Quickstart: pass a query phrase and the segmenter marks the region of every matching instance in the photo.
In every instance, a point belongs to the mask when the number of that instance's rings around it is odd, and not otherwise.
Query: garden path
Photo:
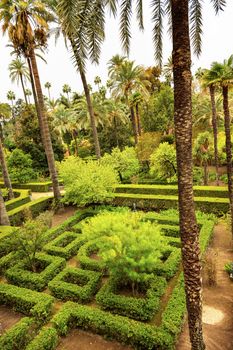
[[[215,227],[213,240],[210,245],[211,250],[215,257],[217,273],[217,286],[209,287],[205,282],[203,292],[203,328],[206,347],[207,350],[233,350],[233,314],[232,310],[233,302],[233,284],[224,270],[224,265],[233,260],[233,253],[231,247],[231,235],[229,231],[223,223],[220,223]],[[178,340],[176,350],[190,350],[191,348],[189,340],[187,320],[183,330]]]

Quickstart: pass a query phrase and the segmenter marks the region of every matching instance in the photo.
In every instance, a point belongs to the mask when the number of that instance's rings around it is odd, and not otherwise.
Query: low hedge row
[[[90,241],[86,243],[81,247],[80,248],[77,257],[79,261],[81,268],[94,271],[99,271],[105,274],[106,272],[106,265],[102,260],[98,260],[90,258],[91,253],[96,253],[98,250],[98,245],[100,242],[99,237],[98,239]]]
[[[50,189],[52,185],[52,181],[48,180],[50,181],[40,182],[32,182],[23,184],[21,183],[12,182],[12,187],[16,189],[28,189],[34,192],[48,192]],[[0,182],[0,187],[4,187],[4,183],[2,182]]]
[[[173,196],[171,195],[178,196],[178,189],[177,185],[150,185],[126,184],[124,185],[117,185],[115,190],[117,193],[138,194],[162,195]],[[196,197],[219,198],[228,198],[228,191],[227,187],[213,186],[194,186],[193,189],[195,198]]]
[[[56,297],[60,299],[66,300],[70,300],[82,302],[86,302],[90,300],[95,294],[99,287],[101,280],[102,274],[97,272],[91,271],[82,270],[77,268],[67,267],[54,278],[48,285],[49,288]]]
[[[45,268],[40,272],[33,272],[29,270],[26,262],[21,262],[8,269],[5,273],[5,276],[10,283],[27,288],[34,290],[41,291],[47,286],[48,282],[62,270],[66,264],[65,260],[63,258],[51,256],[46,254],[40,253],[36,253],[36,261],[42,264]]]
[[[32,213],[32,216],[35,217],[41,213],[42,212],[46,210],[51,206],[53,199],[52,197],[43,197],[25,204],[19,207],[9,211],[8,214],[11,224],[11,225],[15,226],[19,226],[24,220],[24,210],[26,209],[30,209]]]
[[[111,312],[126,316],[131,317],[135,319],[144,321],[152,319],[156,311],[158,311],[160,304],[160,297],[164,294],[167,284],[166,280],[163,277],[153,276],[147,282],[142,284],[141,288],[143,288],[145,292],[145,298],[141,297],[139,298],[131,296],[125,296],[118,293],[124,285],[122,280],[118,276],[118,278],[111,277],[105,285],[99,291],[96,296],[96,300],[99,305],[104,309],[111,310]]]
[[[0,274],[1,274],[7,269],[15,264],[17,260],[17,253],[12,251],[12,252],[9,253],[5,255],[0,258]]]
[[[143,209],[149,209],[162,210],[174,208],[177,209],[178,207],[178,197],[176,196],[149,195],[143,194],[135,194],[115,193],[115,197],[112,202],[114,205],[127,206],[133,208],[136,204],[136,208]],[[226,198],[213,198],[198,197],[194,198],[195,208],[203,212],[208,213],[212,213],[218,215],[222,215],[222,213],[227,213],[229,210],[229,200]]]
[[[50,315],[52,306],[54,299],[52,296],[29,290],[29,289],[22,288],[12,285],[1,283],[0,286],[0,304],[7,305],[14,308],[15,310],[20,312],[28,316],[34,317],[39,321],[44,321]]]
[[[123,316],[113,315],[110,313],[94,308],[70,302],[67,302],[58,313],[54,317],[51,322],[57,330],[60,335],[66,335],[70,329],[79,327],[83,329],[107,336],[123,343],[130,344],[137,349],[145,349],[150,350],[154,349],[165,350],[172,350],[172,338],[169,333],[164,330],[136,321],[135,321]]]
[[[30,190],[18,190],[17,193],[18,191],[20,195],[18,196],[17,197],[5,202],[5,205],[8,212],[25,204],[31,201],[30,192]]]
[[[178,269],[181,261],[181,253],[180,249],[173,247],[170,250],[166,260],[165,261],[157,262],[155,268],[153,272],[157,275],[165,277],[168,280],[172,278],[174,276]]]
[[[76,254],[77,254],[79,248],[87,241],[84,237],[83,235],[72,232],[67,232],[65,231],[52,241],[46,244],[43,249],[48,253],[53,255],[57,255],[62,257],[68,260],[70,258]]]
[[[26,345],[30,340],[33,332],[34,320],[33,318],[25,317],[19,321],[16,325],[11,328],[5,333],[0,337],[0,349],[3,350],[20,350],[24,349]]]
[[[45,328],[42,328],[38,335],[34,338],[32,342],[29,343],[25,350],[52,350],[56,349],[58,342],[58,338],[57,331],[52,327],[46,328],[48,327],[43,327]]]

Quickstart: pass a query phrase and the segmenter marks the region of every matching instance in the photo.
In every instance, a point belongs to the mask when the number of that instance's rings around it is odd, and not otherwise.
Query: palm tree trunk
[[[34,50],[31,50],[30,55],[30,60],[35,86],[36,93],[37,95],[39,118],[41,118],[41,127],[42,127],[41,131],[45,149],[45,151],[48,163],[51,179],[52,180],[54,196],[55,200],[59,201],[61,197],[59,185],[55,163],[54,154],[52,146],[51,138],[49,129],[47,117],[45,113],[45,109],[43,95],[39,76],[36,59],[35,55]]]
[[[223,100],[224,121],[225,132],[226,142],[226,151],[227,165],[228,185],[228,189],[230,205],[231,221],[231,231],[233,236],[233,196],[232,175],[232,147],[230,125],[230,116],[229,107],[228,90],[228,86],[223,86],[222,88]]]
[[[21,73],[20,75],[20,79],[23,91],[24,95],[24,97],[26,105],[28,105],[28,102],[25,90],[24,82],[23,81],[23,77]]]
[[[207,162],[204,162],[204,185],[207,186],[208,184],[208,167]]]
[[[113,118],[114,128],[114,132],[116,144],[116,147],[120,148],[119,147],[118,131],[117,120],[115,116]]]
[[[2,130],[0,130],[0,161],[2,169],[3,174],[4,184],[5,186],[8,190],[9,199],[13,199],[14,197],[14,195],[11,182],[9,175],[9,174],[5,158],[2,141]]]
[[[4,201],[1,190],[0,191],[0,225],[10,226],[10,222],[6,209]]]
[[[219,185],[219,168],[218,149],[218,136],[217,131],[218,133],[217,126],[217,116],[215,100],[215,89],[214,85],[210,85],[209,89],[211,100],[212,118],[212,124],[214,140],[214,153],[216,172],[216,183],[218,187]]]
[[[139,144],[138,143],[138,134],[137,121],[135,117],[135,114],[133,106],[131,106],[130,109],[130,113],[131,119],[133,130],[135,142],[135,145]]]
[[[173,46],[174,97],[174,118],[176,142],[178,182],[180,227],[182,254],[182,260],[184,275],[186,299],[186,305],[188,313],[189,332],[192,350],[201,350],[205,349],[202,327],[202,294],[201,271],[199,237],[199,233],[195,215],[195,210],[193,196],[192,152],[192,119],[191,64],[191,59],[189,31],[189,0],[171,0],[172,10]]]
[[[137,127],[139,136],[141,136],[141,124],[139,110],[139,105],[137,102],[135,108],[136,109],[136,113]]]
[[[88,110],[90,118],[91,125],[94,142],[95,152],[97,159],[101,158],[101,153],[98,135],[97,130],[95,117],[92,103],[90,93],[86,79],[86,78],[82,65],[80,64],[80,60],[78,56],[78,53],[75,47],[75,45],[72,39],[73,38],[69,38],[74,53],[81,78],[87,103]]]

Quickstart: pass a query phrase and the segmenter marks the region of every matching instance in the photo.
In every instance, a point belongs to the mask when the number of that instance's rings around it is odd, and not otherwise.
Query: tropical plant
[[[176,181],[177,179],[177,172],[176,155],[176,151],[173,145],[168,144],[170,143],[165,142],[160,144],[158,148],[151,154],[150,159],[150,173],[151,175],[155,175],[158,180],[166,180],[169,182]]]
[[[30,103],[30,97],[32,94],[31,90],[29,89],[25,89],[25,94],[28,98],[28,102]]]
[[[203,165],[204,173],[204,185],[208,185],[208,166],[211,160],[213,155],[213,151],[211,145],[211,139],[210,134],[207,130],[207,132],[200,133],[195,141],[194,145],[193,154],[195,160],[198,161],[201,166]]]
[[[71,93],[71,88],[68,84],[64,84],[62,88],[63,93],[67,95],[67,99],[69,103],[70,102],[70,98],[69,94]]]
[[[45,86],[45,87],[48,91],[49,102],[51,99],[50,92],[51,86],[52,86],[50,82],[46,82],[44,86]]]
[[[32,160],[30,156],[31,155],[25,154],[22,150],[18,149],[15,149],[10,155],[7,160],[9,172],[12,180],[17,182],[20,183],[26,183],[30,181],[31,180],[36,180],[38,176],[36,172],[34,170],[32,166]]]
[[[20,59],[21,58],[17,58],[11,62],[9,66],[10,76],[11,79],[14,84],[15,80],[17,83],[17,84],[21,83],[26,104],[28,104],[27,96],[25,87],[25,83],[28,81],[30,81],[30,76],[28,68],[25,62]]]

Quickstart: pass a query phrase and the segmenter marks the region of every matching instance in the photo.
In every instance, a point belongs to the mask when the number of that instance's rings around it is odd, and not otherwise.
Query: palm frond
[[[141,0],[137,0],[136,7],[136,14],[139,25],[139,27],[142,31],[144,29],[143,16],[143,1]]]
[[[120,23],[120,36],[122,44],[122,46],[127,55],[129,54],[130,42],[131,38],[130,25],[132,13],[132,1],[130,0],[123,0],[121,4]]]
[[[211,0],[211,3],[213,3],[214,11],[215,9],[216,15],[219,11],[223,11],[225,6],[226,6],[226,0]]]
[[[163,46],[162,42],[163,32],[163,18],[165,14],[164,2],[160,0],[153,0],[151,4],[152,8],[152,21],[154,25],[153,28],[153,40],[155,48],[155,60],[161,68],[162,64],[162,56]]]
[[[111,14],[112,14],[115,18],[117,14],[117,10],[118,0],[106,0],[106,4],[109,8]]]
[[[202,39],[201,41],[202,33],[202,0],[194,0],[192,1],[191,1],[189,10],[190,16],[190,35],[192,44],[194,49],[194,52],[198,57],[201,53],[201,45]]]

